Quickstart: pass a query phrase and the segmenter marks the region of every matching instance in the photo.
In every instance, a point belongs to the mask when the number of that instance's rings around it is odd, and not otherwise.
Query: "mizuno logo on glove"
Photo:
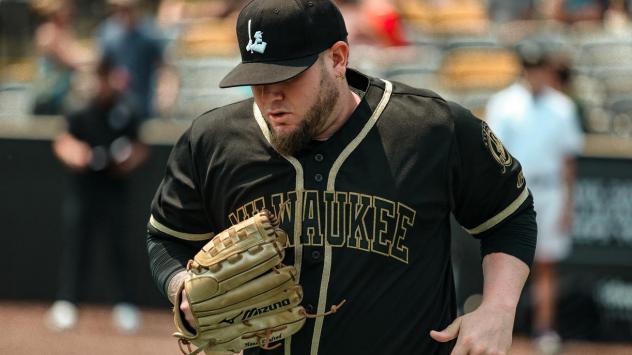
[[[252,308],[246,311],[242,319],[242,320],[246,320],[255,316],[275,310],[284,306],[286,306],[290,305],[290,300],[288,299],[284,299],[284,300],[277,302],[273,304],[258,308]]]

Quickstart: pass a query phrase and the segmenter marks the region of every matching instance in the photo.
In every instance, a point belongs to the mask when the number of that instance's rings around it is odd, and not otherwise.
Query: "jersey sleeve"
[[[475,117],[469,111],[454,103],[450,103],[454,125],[450,155],[450,172],[449,177],[452,211],[459,222],[470,234],[476,235],[489,231],[506,220],[516,212],[529,197],[529,192],[526,186],[519,162],[513,157],[509,153],[498,138],[485,122]]]
[[[158,188],[151,205],[151,215],[148,227],[150,233],[154,232],[189,241],[198,241],[210,239],[213,235],[204,205],[200,186],[191,146],[189,129],[182,136],[175,145],[168,159],[166,173]]]

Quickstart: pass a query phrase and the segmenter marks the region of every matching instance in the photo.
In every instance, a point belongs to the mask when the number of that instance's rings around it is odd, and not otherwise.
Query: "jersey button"
[[[315,250],[311,252],[312,259],[313,259],[317,261],[320,260],[321,256],[321,252],[319,250]]]
[[[314,178],[316,182],[322,182],[323,180],[323,175],[321,174],[315,174]]]
[[[314,155],[314,160],[317,162],[322,162],[324,160],[324,156],[322,154],[318,153]]]

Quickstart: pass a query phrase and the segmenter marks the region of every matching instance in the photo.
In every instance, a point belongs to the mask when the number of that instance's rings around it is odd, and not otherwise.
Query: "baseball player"
[[[194,316],[186,291],[192,289],[190,259],[215,234],[251,219],[258,211],[269,210],[288,235],[284,264],[295,266],[295,278],[302,287],[302,308],[317,318],[308,318],[299,332],[279,340],[269,354],[505,354],[509,350],[516,305],[534,255],[536,228],[532,200],[518,164],[488,127],[465,109],[428,91],[369,77],[348,67],[349,49],[344,21],[337,8],[328,0],[253,0],[242,9],[236,27],[242,62],[221,81],[220,87],[251,85],[253,98],[208,111],[196,119],[174,146],[165,175],[153,199],[148,227],[148,249],[156,285],[175,305],[176,319],[187,319],[189,334],[204,333],[208,328]],[[477,310],[457,318],[450,255],[450,212],[473,235],[481,239],[485,280],[483,302]],[[250,33],[261,31],[266,47],[261,53],[247,50]],[[261,348],[248,348],[244,354],[265,353]],[[239,319],[236,315],[221,320],[229,324]],[[337,314],[320,317],[333,309]],[[208,337],[211,347],[217,337]]]

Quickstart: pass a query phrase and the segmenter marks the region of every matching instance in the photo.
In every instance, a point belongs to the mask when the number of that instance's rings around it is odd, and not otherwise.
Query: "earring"
[[[345,80],[345,75],[341,73],[337,74],[336,73],[336,78],[341,80]]]

